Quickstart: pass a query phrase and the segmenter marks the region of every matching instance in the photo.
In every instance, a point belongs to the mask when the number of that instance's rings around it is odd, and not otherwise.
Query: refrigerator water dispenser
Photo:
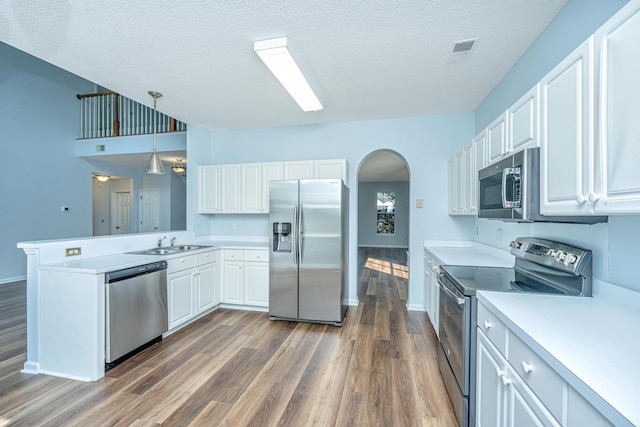
[[[291,232],[291,222],[273,222],[273,252],[291,252],[292,247]]]

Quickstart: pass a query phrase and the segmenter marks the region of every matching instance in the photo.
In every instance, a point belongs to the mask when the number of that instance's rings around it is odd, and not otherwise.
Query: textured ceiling
[[[30,1],[0,0],[0,40],[91,81],[151,106],[148,89],[164,93],[157,109],[187,123],[199,124],[210,129],[239,129],[388,118],[474,111],[482,101],[561,9],[568,0],[368,0],[279,1],[275,0],[234,1],[70,0],[42,0]],[[253,41],[288,35],[291,51],[324,105],[324,111],[304,114],[270,73],[253,51]],[[475,51],[467,62],[448,62],[454,41],[479,37]]]

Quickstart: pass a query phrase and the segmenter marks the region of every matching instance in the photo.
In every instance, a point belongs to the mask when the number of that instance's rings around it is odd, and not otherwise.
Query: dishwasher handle
[[[127,279],[133,277],[147,274],[167,269],[167,261],[158,261],[160,262],[151,263],[129,268],[106,273],[105,276],[105,283],[112,283]]]

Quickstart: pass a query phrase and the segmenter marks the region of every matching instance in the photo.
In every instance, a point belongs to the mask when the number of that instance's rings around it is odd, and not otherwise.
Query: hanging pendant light
[[[156,115],[157,99],[163,95],[161,93],[153,91],[148,91],[149,95],[153,97],[154,101],[153,122],[153,152],[148,162],[146,169],[146,174],[165,174],[164,168],[161,160],[158,156],[156,152]]]

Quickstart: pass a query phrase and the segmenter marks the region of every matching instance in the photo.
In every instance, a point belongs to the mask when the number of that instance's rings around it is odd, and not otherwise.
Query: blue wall
[[[4,44],[0,43],[0,118],[2,125],[0,135],[0,148],[3,154],[0,224],[2,224],[2,236],[0,240],[0,283],[24,277],[26,273],[26,255],[15,245],[20,241],[92,235],[91,166],[75,156],[75,138],[78,131],[78,101],[75,94],[92,92],[93,84]],[[61,206],[67,206],[71,209],[66,213],[61,212]]]
[[[629,1],[627,0],[570,0],[544,31],[476,110],[475,125],[475,134],[477,134],[522,96],[563,59],[592,34],[617,11]]]
[[[409,211],[410,207],[409,192],[409,182],[404,181],[397,181],[393,182],[362,182],[358,184],[358,246],[365,247],[408,247],[409,239]],[[376,201],[378,192],[395,192],[396,197],[395,222],[395,234],[377,234],[377,210]]]
[[[187,140],[190,163],[213,164],[344,158],[348,161],[347,185],[350,189],[350,297],[355,299],[357,278],[358,206],[357,176],[360,165],[369,154],[380,149],[393,150],[406,160],[410,172],[409,215],[410,220],[409,237],[410,261],[416,272],[410,276],[409,304],[419,304],[422,299],[422,256],[424,240],[468,240],[472,236],[473,218],[453,219],[447,215],[447,161],[461,147],[473,138],[473,113],[460,114],[355,122],[248,130],[216,131],[212,132],[190,125]],[[192,224],[197,234],[268,236],[268,215],[197,215],[196,181],[188,181],[188,218],[193,217]],[[425,199],[425,208],[419,209],[414,206],[417,198]]]

